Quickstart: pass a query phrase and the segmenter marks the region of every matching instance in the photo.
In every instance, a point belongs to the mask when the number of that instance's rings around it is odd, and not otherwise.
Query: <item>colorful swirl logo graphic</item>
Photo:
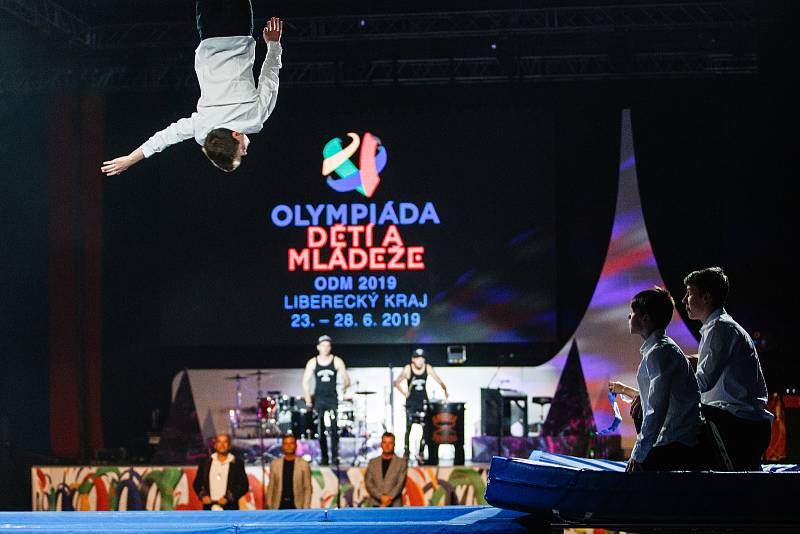
[[[323,149],[323,156],[322,175],[326,177],[328,185],[333,189],[339,192],[357,191],[368,198],[372,196],[381,180],[379,174],[386,165],[387,153],[379,138],[368,132],[363,133],[363,142],[357,134],[351,132],[347,134],[351,141],[346,147],[342,147],[342,138],[334,138],[327,142]],[[361,146],[358,167],[349,159]],[[338,178],[331,176],[335,172]]]

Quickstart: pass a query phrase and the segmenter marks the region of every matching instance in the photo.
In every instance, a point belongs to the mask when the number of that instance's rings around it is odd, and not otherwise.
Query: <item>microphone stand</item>
[[[337,454],[334,459],[336,471],[337,490],[336,495],[336,509],[340,508],[341,490],[341,480],[340,454]],[[338,428],[337,428],[332,431],[338,431]]]
[[[394,387],[393,370],[393,366],[391,361],[388,366],[389,372],[389,397],[390,417],[391,431],[394,432]]]
[[[264,436],[265,430],[264,428],[265,420],[261,419],[258,424],[259,431],[260,447],[261,478],[262,490],[262,510],[266,510],[266,464],[264,446]]]
[[[330,425],[330,432],[336,432],[337,434],[336,438],[338,445],[336,449],[337,454],[334,455],[333,459],[335,467],[337,491],[336,492],[336,509],[340,508],[341,490],[341,467],[340,463],[341,453],[341,448],[343,444],[339,440],[340,436],[338,434],[338,415],[337,411],[333,411],[333,424]],[[342,395],[344,396],[346,392],[346,386],[343,385]],[[331,450],[333,450],[333,437],[331,434]],[[356,391],[358,391],[358,380],[356,380]],[[355,412],[355,404],[353,404],[354,414]]]

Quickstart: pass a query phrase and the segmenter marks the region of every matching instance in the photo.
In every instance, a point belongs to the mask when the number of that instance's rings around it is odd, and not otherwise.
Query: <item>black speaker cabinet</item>
[[[489,388],[481,388],[481,434],[492,436],[527,436],[528,421],[527,412],[527,395],[522,392],[507,389]]]

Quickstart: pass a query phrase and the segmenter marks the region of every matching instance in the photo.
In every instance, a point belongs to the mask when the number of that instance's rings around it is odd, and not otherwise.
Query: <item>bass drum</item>
[[[432,465],[438,465],[438,446],[444,444],[455,446],[454,465],[464,465],[465,460],[464,445],[464,402],[427,402],[424,430],[426,443],[428,447],[428,457],[427,464]]]

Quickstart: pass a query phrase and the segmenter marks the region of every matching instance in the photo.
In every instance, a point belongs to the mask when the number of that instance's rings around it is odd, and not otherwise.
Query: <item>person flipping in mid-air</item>
[[[215,166],[227,173],[238,168],[250,142],[247,134],[259,132],[275,107],[279,83],[278,73],[281,66],[281,38],[283,23],[279,18],[271,17],[262,33],[268,48],[256,88],[253,75],[256,43],[253,37],[253,16],[251,0],[196,0],[197,25],[201,41],[195,52],[195,68],[201,92],[196,111],[190,117],[181,119],[158,132],[130,154],[104,162],[100,170],[108,176],[120,174],[136,163],[174,144],[194,137],[204,153]]]

